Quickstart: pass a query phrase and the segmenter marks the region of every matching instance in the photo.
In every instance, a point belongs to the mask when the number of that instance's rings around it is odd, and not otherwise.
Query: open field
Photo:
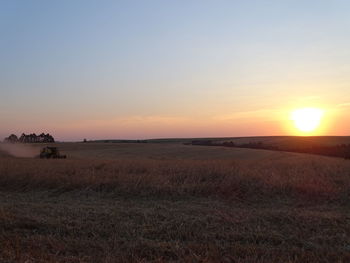
[[[214,142],[219,142],[232,141],[240,144],[253,142],[260,142],[272,145],[288,146],[297,143],[301,143],[305,142],[318,144],[323,145],[329,145],[350,144],[350,136],[251,136],[249,137],[215,137],[187,138],[176,138],[154,139],[144,140],[140,142],[159,143],[186,143],[190,142],[194,140],[210,140]],[[114,143],[125,143],[136,142],[139,140],[99,140],[90,142],[97,143],[107,142]]]
[[[244,149],[231,149],[220,147],[198,147],[189,145],[185,145],[173,143],[57,143],[48,145],[59,147],[60,151],[71,159],[140,159],[174,160],[175,159],[182,160],[186,159],[191,160],[210,160],[215,159],[219,160],[234,159],[246,159],[277,158],[281,156],[281,153],[276,153],[272,151],[264,151]],[[28,145],[21,145],[22,152],[34,152],[34,155],[38,155],[41,148],[45,146],[45,144],[36,144]],[[9,155],[2,151],[0,146],[0,156],[4,156]]]
[[[310,145],[333,146],[344,144],[350,144],[350,136],[268,136],[262,137],[244,137],[228,139],[220,140],[223,141],[232,141],[238,144],[253,143],[261,142],[266,145],[282,147],[282,148],[289,147],[295,147],[295,145],[301,145],[306,144]]]
[[[212,137],[204,138],[179,138],[157,139],[146,140],[151,143],[188,143],[194,140],[209,140],[213,142],[223,142],[232,141],[238,144],[252,143],[261,142],[268,145],[285,147],[292,146],[296,144],[306,143],[310,143],[318,145],[329,146],[344,144],[350,144],[350,136],[253,136],[249,137],[218,137],[210,138]],[[117,140],[114,142],[122,142]],[[111,142],[114,140],[110,140]]]
[[[46,160],[11,157],[4,153],[0,154],[0,262],[208,262],[350,262],[350,161],[339,159],[300,154],[232,148],[187,146],[179,144],[82,144],[64,143],[57,146],[70,158],[66,160]]]

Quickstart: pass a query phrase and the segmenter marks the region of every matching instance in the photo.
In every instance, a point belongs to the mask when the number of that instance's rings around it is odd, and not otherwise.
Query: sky
[[[344,0],[246,0],[211,0],[142,1],[72,0],[49,1],[43,0],[0,0],[0,140],[10,134],[50,132],[56,139],[66,141],[88,139],[130,139],[188,137],[213,137],[287,135],[301,135],[291,123],[290,114],[295,108],[313,107],[324,109],[324,115],[321,125],[312,135],[350,135],[350,1]]]

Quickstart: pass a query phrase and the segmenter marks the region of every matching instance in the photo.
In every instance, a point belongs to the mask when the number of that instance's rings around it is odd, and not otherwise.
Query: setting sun
[[[309,133],[315,131],[320,125],[324,112],[322,109],[314,108],[304,108],[300,109],[297,109],[292,112],[291,117],[294,122],[295,127],[300,131],[305,133]]]

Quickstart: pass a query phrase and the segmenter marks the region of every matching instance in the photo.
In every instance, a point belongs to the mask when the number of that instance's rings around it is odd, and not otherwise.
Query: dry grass
[[[0,262],[7,262],[186,262],[350,262],[350,161],[305,155],[276,153],[263,158],[240,160],[217,160],[171,159],[164,160],[152,159],[127,159],[113,160],[93,159],[51,160],[0,158]]]
[[[231,149],[220,147],[199,147],[180,144],[158,143],[60,143],[56,145],[66,154],[71,158],[80,159],[84,159],[88,158],[93,159],[145,159],[168,160],[224,160],[241,159],[239,160],[268,158],[276,156],[276,153],[269,151],[262,151],[247,149]],[[39,147],[38,145],[34,145],[32,146]]]
[[[0,189],[4,190],[19,191],[53,190],[63,192],[75,190],[91,190],[99,192],[135,195],[148,195],[156,196],[163,195],[177,196],[186,195],[219,197],[226,200],[239,199],[253,201],[260,201],[268,198],[289,199],[301,198],[306,201],[316,199],[344,201],[348,198],[350,191],[350,162],[336,159],[318,158],[311,156],[303,156],[276,160],[252,161],[216,160],[212,161],[190,160],[111,160],[107,161],[99,160],[54,160],[20,159],[11,158],[5,159],[0,163]]]

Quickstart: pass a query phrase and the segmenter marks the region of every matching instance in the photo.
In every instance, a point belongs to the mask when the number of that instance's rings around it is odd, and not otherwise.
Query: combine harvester
[[[61,155],[57,147],[49,147],[47,146],[42,149],[39,156],[42,159],[65,159],[68,157],[65,155]]]

